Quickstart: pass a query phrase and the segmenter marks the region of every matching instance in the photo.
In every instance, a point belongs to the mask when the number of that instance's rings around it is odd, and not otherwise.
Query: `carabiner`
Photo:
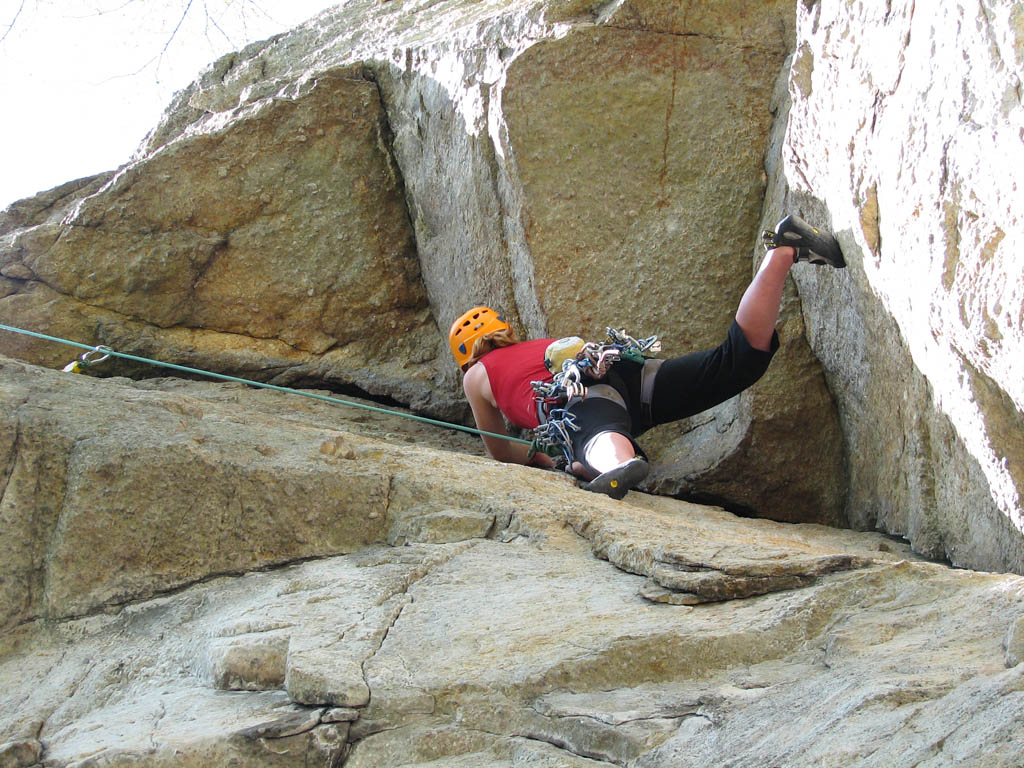
[[[109,358],[110,354],[113,350],[109,347],[103,345],[99,345],[82,354],[80,358],[83,366],[87,366],[97,364],[102,362]],[[90,357],[92,355],[102,355],[97,360]]]
[[[61,372],[77,373],[81,373],[86,367],[100,363],[109,358],[112,349],[103,345],[99,345],[79,356],[79,359],[73,361],[63,368]],[[101,355],[97,358],[93,358],[92,355]]]

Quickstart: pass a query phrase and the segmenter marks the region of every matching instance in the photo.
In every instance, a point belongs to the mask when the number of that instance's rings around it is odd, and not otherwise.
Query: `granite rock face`
[[[974,568],[1024,570],[1024,389],[1024,298],[1020,254],[1024,241],[1024,143],[1022,137],[1021,79],[1024,75],[1024,14],[1019,3],[995,0],[972,4],[950,1],[926,8],[912,2],[889,3],[885,8],[829,3],[798,3],[797,44],[786,88],[776,101],[786,127],[776,144],[778,156],[766,203],[767,221],[784,209],[800,209],[837,232],[850,266],[842,276],[823,271],[795,272],[811,345],[822,364],[839,408],[849,460],[848,517],[852,525],[908,535],[919,551]]]
[[[793,765],[1019,764],[1024,757],[1021,738],[1024,578],[950,569],[915,557],[905,544],[881,535],[739,518],[723,510],[635,492],[619,502],[580,490],[563,474],[499,465],[473,453],[470,437],[372,412],[232,385],[174,381],[93,380],[4,359],[0,374],[4,423],[15,425],[0,442],[8,468],[0,508],[7,545],[16,539],[33,563],[20,566],[13,546],[0,559],[4,626],[0,644],[0,758],[5,766],[509,766]],[[135,460],[116,472],[84,473],[88,456],[116,455],[123,442],[137,443]],[[183,476],[181,453],[192,452],[193,475]],[[31,487],[24,468],[46,462]],[[145,487],[165,488],[167,498],[142,497]]]
[[[428,398],[423,364],[433,357],[436,333],[430,318],[398,174],[384,148],[387,125],[375,85],[355,71],[336,71],[307,84],[302,95],[292,99],[268,99],[234,120],[159,148],[124,168],[99,191],[80,200],[61,220],[15,229],[7,238],[7,273],[18,289],[4,300],[3,317],[8,323],[79,340],[101,341],[134,354],[223,371],[259,370],[262,377],[292,380],[313,376],[332,385],[353,384],[368,392],[404,394],[407,403]],[[64,350],[9,340],[8,349],[53,365]]]
[[[100,189],[83,186],[58,208],[23,202],[6,217],[0,230],[0,321],[145,357],[280,383],[326,387],[390,399],[437,417],[468,418],[444,336],[452,320],[469,306],[483,302],[501,309],[525,335],[581,335],[601,341],[608,325],[663,337],[669,356],[712,346],[722,340],[747,282],[764,189],[763,157],[772,121],[768,96],[792,45],[794,16],[790,2],[687,4],[632,2],[601,6],[562,1],[377,3],[347,3],[284,35],[223,58],[180,94],[134,158]],[[809,347],[797,328],[765,386],[691,423],[663,429],[646,444],[660,467],[649,488],[660,493],[706,498],[779,520],[843,523],[845,479],[837,413]],[[64,351],[36,340],[3,337],[0,351],[55,367]],[[116,363],[109,370],[128,375],[151,375],[138,365]]]
[[[641,525],[638,510],[631,525],[653,529],[637,552],[609,549],[607,529],[619,507],[602,496],[583,493],[587,514],[571,513],[553,498],[574,487],[570,475],[505,466],[480,456],[476,437],[367,410],[359,400],[352,415],[342,406],[266,390],[254,392],[236,384],[208,384],[161,380],[101,379],[52,371],[7,359],[3,361],[1,465],[7,468],[0,508],[3,523],[2,622],[7,629],[35,620],[68,620],[227,573],[242,573],[298,560],[358,552],[373,544],[444,543],[496,536],[518,519],[550,514],[591,542],[597,553],[632,572],[651,578],[652,587],[672,591],[674,601],[697,602],[774,591],[833,570],[862,567],[865,561],[811,548],[785,535],[786,526],[765,522],[746,552],[716,550],[697,528],[673,538],[655,518]],[[416,445],[424,440],[456,452],[429,451]],[[675,548],[703,548],[699,555],[680,556]],[[514,492],[507,489],[509,473],[522,482]],[[761,580],[732,583],[734,574]],[[331,422],[346,424],[344,429],[325,428]]]
[[[644,438],[656,465],[648,489],[710,500],[780,520],[814,520],[906,534],[921,552],[977,567],[1021,570],[1019,338],[1019,273],[1011,265],[1017,234],[1014,161],[994,165],[993,156],[1019,151],[1020,18],[1014,4],[990,2],[980,16],[952,1],[942,5],[943,24],[934,25],[903,2],[881,15],[812,3],[799,4],[796,44],[787,8],[621,3],[596,10],[576,4],[351,4],[287,35],[224,58],[179,97],[134,161],[116,176],[79,181],[4,212],[0,314],[8,322],[170,360],[281,381],[358,388],[441,416],[465,415],[439,337],[458,309],[480,300],[502,307],[530,334],[599,333],[605,321],[661,332],[671,354],[715,343],[746,282],[743,239],[754,239],[764,147],[768,186],[763,225],[792,209],[838,232],[852,264],[844,274],[800,269],[782,321],[783,349],[766,379],[735,402]],[[64,361],[53,347],[6,336],[4,350],[49,366]],[[790,50],[784,94],[767,97],[782,56]],[[887,39],[885,56],[859,56],[866,39]],[[961,83],[954,99],[938,83]]]
[[[91,370],[108,378],[54,372],[78,352],[21,336],[0,340],[0,517],[0,766],[476,767],[1024,765],[1024,578],[949,567],[920,555],[989,570],[1024,570],[1021,515],[1021,247],[1023,11],[1012,1],[865,4],[804,2],[363,2],[347,3],[290,33],[221,59],[179,96],[133,160],[115,173],[73,182],[0,213],[0,322],[178,363],[273,381],[386,398],[436,416],[465,416],[443,332],[468,303],[500,305],[528,334],[601,336],[605,323],[664,336],[669,355],[717,343],[749,278],[757,231],[791,210],[837,233],[850,267],[840,272],[800,265],[784,297],[777,359],[758,385],[712,411],[643,435],[654,468],[646,486],[619,502],[580,490],[568,475],[490,461],[475,436],[375,411],[354,395],[347,406],[239,385],[168,379],[118,359]],[[900,533],[909,539],[810,524],[806,520]]]

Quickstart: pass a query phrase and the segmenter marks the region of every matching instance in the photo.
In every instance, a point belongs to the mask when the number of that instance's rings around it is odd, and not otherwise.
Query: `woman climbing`
[[[795,216],[788,216],[771,232],[764,232],[764,243],[770,250],[743,296],[725,340],[718,347],[670,359],[644,359],[637,354],[624,355],[599,375],[591,367],[580,388],[569,390],[558,410],[563,437],[561,448],[568,461],[567,469],[586,482],[581,487],[620,499],[647,476],[648,464],[634,437],[653,426],[678,420],[715,406],[752,385],[764,374],[779,344],[775,329],[785,280],[791,267],[797,262],[846,267],[837,242],[832,236],[818,231]],[[510,325],[489,307],[474,307],[455,321],[448,336],[453,354],[464,374],[463,386],[478,428],[498,435],[507,434],[505,419],[520,429],[536,430],[554,414],[551,399],[537,394],[550,391],[551,382],[561,370],[561,360],[585,346],[580,339],[518,341]],[[489,455],[502,462],[551,467],[556,463],[545,453],[486,434],[482,437]]]

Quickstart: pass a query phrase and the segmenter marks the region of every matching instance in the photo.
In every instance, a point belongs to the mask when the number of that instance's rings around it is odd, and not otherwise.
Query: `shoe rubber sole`
[[[639,458],[634,458],[617,467],[602,474],[593,480],[580,486],[584,490],[605,494],[616,500],[621,500],[627,492],[643,480],[648,475],[649,467],[647,462]]]
[[[808,262],[817,266],[828,265],[837,268],[844,268],[846,263],[836,239],[830,234],[816,229],[795,215],[788,215],[777,224],[774,232],[766,231],[763,236],[763,242],[768,247],[791,246],[797,251],[793,261],[800,262]]]

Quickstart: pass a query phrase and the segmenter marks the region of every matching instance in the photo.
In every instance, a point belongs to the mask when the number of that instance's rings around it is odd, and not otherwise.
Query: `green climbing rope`
[[[332,403],[395,416],[478,435],[494,437],[516,443],[533,446],[531,441],[407,413],[290,388],[175,364],[118,352],[105,346],[92,346],[11,326],[0,324],[0,330],[16,333],[86,350],[90,353],[98,353],[225,381],[240,383],[255,387],[277,391]],[[88,360],[83,354],[81,362],[70,364],[66,370],[77,370],[100,361]]]

